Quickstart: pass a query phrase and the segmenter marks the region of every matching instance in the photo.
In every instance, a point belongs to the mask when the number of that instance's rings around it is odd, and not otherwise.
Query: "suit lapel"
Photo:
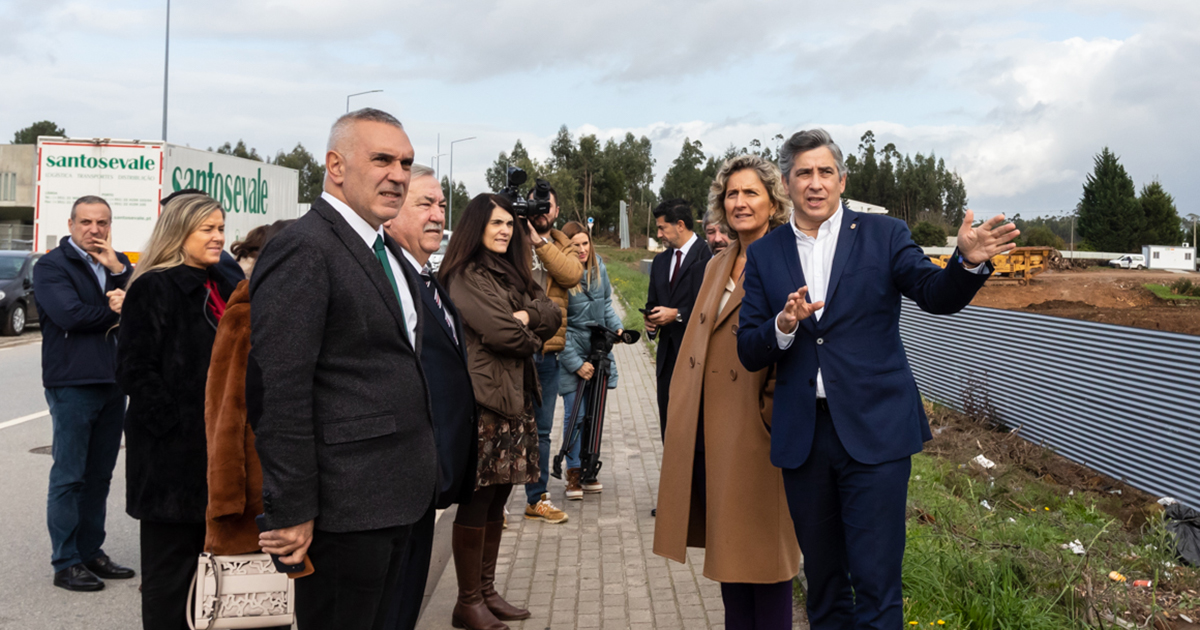
[[[451,309],[446,297],[446,293],[441,288],[437,281],[431,277],[431,282],[430,286],[421,290],[423,300],[428,312],[433,313],[435,319],[443,333],[447,335],[451,342],[454,342],[455,331],[451,330],[449,325],[446,320],[445,314],[438,305],[434,297],[433,291],[437,290],[448,313]]]
[[[844,214],[833,261],[825,297],[825,301],[828,305],[838,285],[839,280],[845,269],[848,261],[852,257],[858,231],[856,228],[859,214],[845,207],[843,209]]]
[[[700,249],[702,244],[697,236],[697,240],[692,245],[687,255],[684,256],[673,286],[668,279],[668,285],[672,299],[674,297],[674,291],[681,286],[683,277],[688,271],[697,261],[701,254]],[[670,261],[672,266],[674,262],[673,255]]]
[[[776,229],[781,230],[787,230],[779,241],[780,251],[792,281],[792,288],[788,290],[788,294],[797,290],[807,284],[800,262],[794,229],[790,224]],[[809,317],[799,322],[811,332],[815,332],[814,317]],[[806,296],[806,300],[811,303],[812,299]]]
[[[422,315],[423,310],[420,305],[423,300],[423,293],[418,286],[424,284],[419,275],[410,263],[397,242],[385,233],[385,245],[397,259],[398,265],[406,279],[406,283],[411,297],[417,319],[413,337],[411,341],[415,352],[419,357],[422,346],[422,335],[427,318]]]
[[[407,326],[398,300],[381,266],[380,262],[363,240],[345,221],[335,209],[318,197],[313,203],[311,209],[317,212],[330,223],[335,234],[346,248],[351,256],[362,268],[377,290],[382,300],[400,327],[401,336],[407,340]]]

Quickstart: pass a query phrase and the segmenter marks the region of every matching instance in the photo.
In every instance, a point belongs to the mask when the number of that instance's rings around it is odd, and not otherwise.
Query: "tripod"
[[[620,342],[635,343],[641,335],[636,331],[626,331],[620,335],[598,324],[591,324],[587,327],[592,331],[591,346],[587,361],[595,367],[591,379],[579,381],[565,439],[559,451],[554,458],[552,476],[557,479],[562,479],[562,462],[571,447],[577,440],[581,440],[580,454],[582,479],[595,479],[603,464],[600,458],[601,443],[609,377],[612,369],[612,362],[609,356],[614,344]]]

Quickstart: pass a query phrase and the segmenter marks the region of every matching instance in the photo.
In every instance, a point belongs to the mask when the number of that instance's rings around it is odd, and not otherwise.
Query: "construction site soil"
[[[1200,273],[1181,273],[1146,270],[1127,270],[1091,267],[1077,270],[1047,271],[1036,276],[1027,285],[990,281],[977,295],[972,304],[978,306],[1033,312],[1047,315],[1149,329],[1200,335],[1200,300],[1162,300],[1142,286],[1148,283],[1167,285],[1183,277],[1200,283]]]

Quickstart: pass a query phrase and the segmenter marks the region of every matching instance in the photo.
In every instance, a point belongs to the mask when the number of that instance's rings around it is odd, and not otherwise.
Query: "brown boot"
[[[501,520],[487,523],[484,540],[482,562],[481,591],[486,606],[498,619],[506,621],[528,619],[531,615],[530,611],[512,605],[505,601],[496,591],[494,587],[494,580],[498,554],[503,527]]]
[[[584,490],[581,484],[581,468],[569,468],[566,472],[566,488],[565,495],[568,500],[583,500]]]
[[[452,533],[452,549],[459,589],[458,598],[452,613],[452,626],[456,628],[466,628],[470,630],[508,630],[508,626],[500,621],[489,609],[485,602],[482,594],[481,583],[484,549],[485,528],[468,527],[454,523]]]

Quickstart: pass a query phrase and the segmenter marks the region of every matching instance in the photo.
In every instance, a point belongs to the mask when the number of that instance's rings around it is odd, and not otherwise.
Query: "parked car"
[[[429,263],[432,272],[437,272],[443,259],[448,247],[452,232],[448,230],[444,230],[440,247],[436,252],[430,255]]]
[[[0,325],[0,333],[9,336],[20,335],[29,323],[38,323],[38,314],[34,298],[33,267],[42,254],[23,251],[0,251],[0,311],[3,315],[3,321]]]
[[[1112,267],[1127,269],[1144,269],[1146,265],[1145,255],[1125,255],[1113,260],[1108,261],[1108,265]]]

